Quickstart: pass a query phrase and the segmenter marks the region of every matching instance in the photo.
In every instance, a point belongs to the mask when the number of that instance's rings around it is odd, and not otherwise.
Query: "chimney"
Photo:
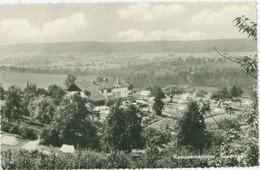
[[[116,81],[116,83],[119,84],[119,78],[117,76]]]
[[[94,80],[92,80],[91,81],[94,85]]]

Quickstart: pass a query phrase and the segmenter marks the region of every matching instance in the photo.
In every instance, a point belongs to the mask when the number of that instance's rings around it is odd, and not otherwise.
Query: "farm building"
[[[147,90],[143,90],[145,91],[141,91],[140,94],[140,98],[144,99],[148,99],[151,95],[151,91]]]
[[[94,104],[99,105],[104,105],[105,101],[109,99],[125,98],[128,97],[129,92],[128,88],[129,86],[130,85],[123,80],[118,78],[115,79],[111,78],[103,78],[99,77],[95,80],[89,81],[77,82],[71,85],[67,90],[71,93],[79,92],[80,94],[84,96],[84,92],[87,91],[91,94],[88,96],[92,101],[93,99]]]

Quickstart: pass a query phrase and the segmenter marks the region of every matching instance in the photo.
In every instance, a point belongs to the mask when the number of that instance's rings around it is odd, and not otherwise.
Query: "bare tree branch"
[[[216,47],[214,46],[215,51],[221,56],[226,59],[235,63],[240,64],[238,62],[220,53]],[[257,80],[257,77],[252,74],[251,72],[247,72],[247,74],[251,76],[253,78]]]

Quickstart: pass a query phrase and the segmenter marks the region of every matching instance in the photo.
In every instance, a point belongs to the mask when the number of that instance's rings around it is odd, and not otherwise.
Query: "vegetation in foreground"
[[[8,150],[2,151],[2,169],[22,169],[97,168],[165,168],[198,167],[222,167],[237,166],[246,167],[259,165],[258,138],[258,109],[257,90],[253,87],[251,97],[254,102],[240,114],[231,111],[227,113],[233,116],[228,119],[220,120],[215,120],[211,113],[210,102],[203,100],[197,101],[189,100],[184,111],[182,116],[174,128],[167,125],[160,130],[141,127],[142,117],[142,113],[139,109],[132,105],[127,108],[122,108],[120,103],[116,102],[112,104],[110,112],[104,124],[100,124],[98,120],[98,114],[92,110],[91,101],[82,98],[77,94],[68,97],[63,89],[55,85],[51,86],[46,90],[39,88],[32,84],[28,84],[25,90],[15,86],[10,87],[1,98],[5,99],[2,112],[3,119],[5,122],[6,130],[9,130],[9,124],[13,130],[11,133],[26,134],[23,136],[32,136],[27,134],[33,134],[24,129],[20,133],[19,128],[14,125],[21,123],[26,116],[35,118],[41,125],[43,130],[40,136],[41,143],[45,145],[59,146],[63,143],[74,145],[78,150],[74,154],[58,153],[54,152],[46,153],[39,151],[28,151],[20,150],[16,151]],[[211,98],[215,100],[222,101],[229,100],[241,96],[242,92],[240,88],[233,86],[230,91],[224,88],[214,92]],[[236,61],[251,78],[256,79],[258,70],[257,72],[256,62],[250,58],[244,58]],[[155,98],[153,109],[157,115],[161,115],[164,104],[162,100],[165,96],[160,87],[155,87],[151,89]],[[242,29],[248,28],[245,31],[256,39],[256,34],[254,25],[249,28],[247,24]],[[205,124],[204,116],[210,116],[215,122],[210,126]],[[239,28],[244,17],[236,19]],[[65,84],[76,79],[69,76]],[[167,95],[173,95],[167,87]],[[136,153],[132,151],[138,149],[142,150]],[[206,94],[201,91],[201,95]],[[90,104],[88,108],[86,104]],[[46,100],[42,101],[44,97]]]

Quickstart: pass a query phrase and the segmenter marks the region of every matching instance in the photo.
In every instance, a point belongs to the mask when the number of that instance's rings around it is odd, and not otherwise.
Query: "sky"
[[[4,4],[0,5],[0,44],[10,44],[40,42],[56,42],[79,41],[125,42],[126,41],[155,41],[159,40],[176,41],[200,40],[207,39],[217,39],[246,38],[246,34],[239,32],[232,21],[237,17],[243,15],[249,17],[252,21],[256,21],[256,11],[255,2],[169,2],[163,3],[159,2],[153,3],[144,2],[142,3],[105,3],[51,4]]]

